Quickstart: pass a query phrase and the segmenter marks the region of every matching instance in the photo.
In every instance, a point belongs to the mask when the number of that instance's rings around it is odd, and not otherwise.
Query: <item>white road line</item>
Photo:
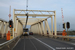
[[[32,36],[30,37],[32,37],[38,41],[42,43],[48,47],[54,50],[56,50],[54,48],[47,44],[36,38]]]
[[[25,50],[25,35],[24,37],[24,50]]]
[[[12,49],[13,50],[18,43],[21,39],[19,39]]]
[[[73,45],[75,45],[75,43],[70,43]]]
[[[30,41],[35,48],[37,50],[36,46],[34,44],[30,39],[29,37],[28,37]]]

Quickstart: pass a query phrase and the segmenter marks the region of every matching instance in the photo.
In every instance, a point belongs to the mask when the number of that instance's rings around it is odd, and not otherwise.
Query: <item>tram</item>
[[[23,28],[23,36],[27,35],[28,36],[29,35],[29,31],[28,28]]]

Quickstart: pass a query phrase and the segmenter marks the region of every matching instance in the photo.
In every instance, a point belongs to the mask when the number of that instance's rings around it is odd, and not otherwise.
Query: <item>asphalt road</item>
[[[75,50],[75,44],[74,46],[75,43],[71,44],[73,43],[69,43],[64,41],[51,38],[50,38],[43,36],[37,35],[33,35],[31,36],[25,36],[21,37],[21,38],[17,44],[13,49],[14,50]]]

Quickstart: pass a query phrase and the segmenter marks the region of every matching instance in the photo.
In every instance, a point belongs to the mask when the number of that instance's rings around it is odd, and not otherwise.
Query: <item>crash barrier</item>
[[[9,46],[9,44],[16,40],[16,39],[22,37],[20,36],[22,35],[18,36],[12,39],[1,44],[0,45],[0,49],[1,49],[6,46],[10,47]]]
[[[75,32],[73,31],[66,31],[67,35],[66,36],[62,36],[62,31],[58,31],[56,36],[54,32],[53,31],[53,35],[49,35],[49,32],[47,36],[53,38],[62,38],[71,39],[75,39],[75,36],[72,35],[75,35]],[[70,35],[71,35],[71,36],[70,37]]]
[[[67,36],[57,35],[58,36],[54,35],[50,35],[50,37],[59,38],[64,38],[71,39],[75,39],[75,37],[71,36]]]

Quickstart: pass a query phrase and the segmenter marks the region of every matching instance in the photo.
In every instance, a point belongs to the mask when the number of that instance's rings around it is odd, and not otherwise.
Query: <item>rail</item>
[[[49,35],[52,37],[58,38],[56,37],[66,38],[75,39],[75,37],[69,36],[64,36],[60,35],[62,36],[58,35]]]
[[[0,45],[0,49],[1,49],[5,46],[7,45],[9,47],[10,42],[11,43],[16,39],[20,37],[22,35],[18,36],[12,39],[1,44]]]

